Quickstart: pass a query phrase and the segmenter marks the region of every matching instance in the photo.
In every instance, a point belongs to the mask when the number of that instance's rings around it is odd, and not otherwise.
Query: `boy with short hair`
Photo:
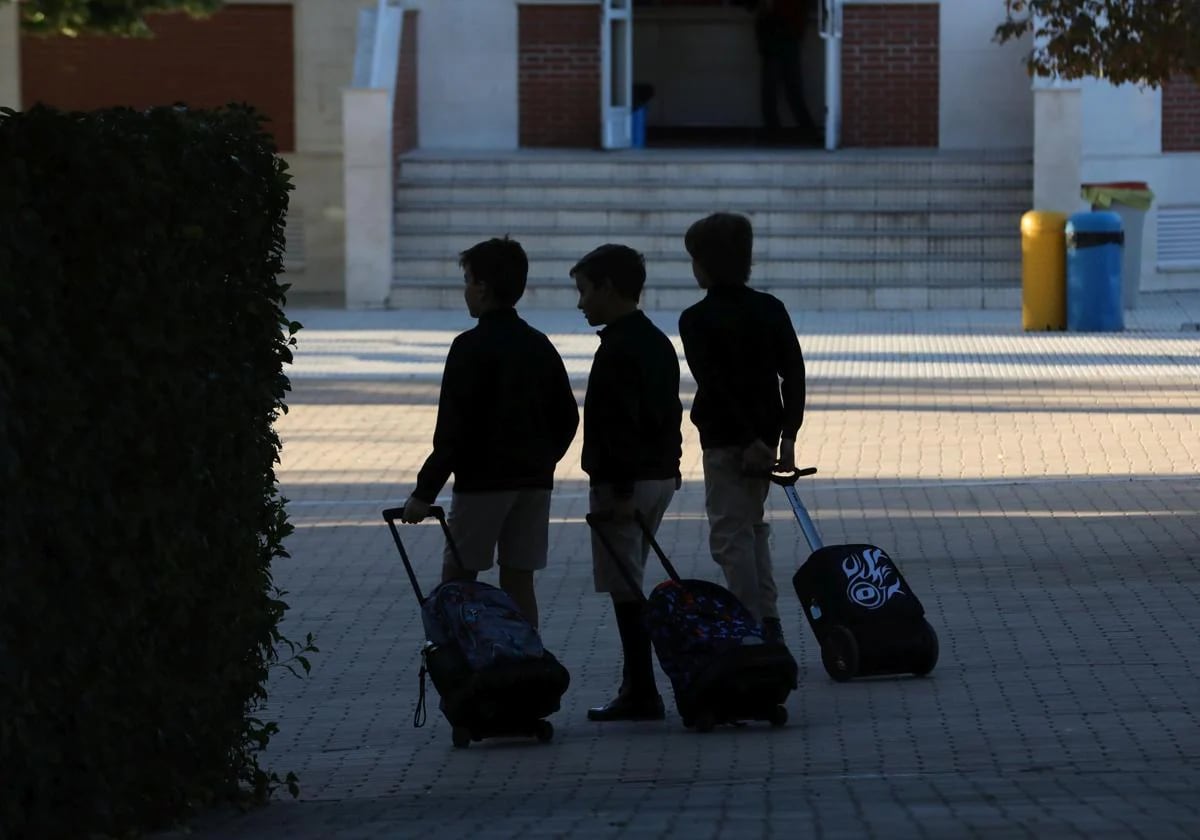
[[[707,296],[683,312],[678,323],[685,356],[698,386],[690,415],[700,434],[705,482],[705,502],[710,528],[710,547],[714,560],[721,566],[731,591],[762,623],[767,640],[783,641],[764,510],[772,469],[787,471],[795,468],[795,440],[803,419],[805,399],[805,367],[799,343],[786,307],[775,296],[748,288],[754,235],[748,218],[739,214],[715,213],[693,224],[685,235],[685,247],[692,258],[694,276]]]
[[[458,566],[448,544],[444,554],[442,581],[471,580],[498,560],[500,584],[535,627],[539,621],[533,577],[547,563],[549,508],[555,467],[570,446],[578,426],[578,408],[563,361],[550,340],[519,317],[515,308],[525,289],[528,271],[527,255],[517,242],[506,237],[480,242],[459,254],[465,281],[464,297],[469,314],[480,322],[454,339],[446,359],[431,453],[417,476],[417,484],[405,506],[403,520],[412,524],[423,520],[452,472],[455,478],[448,524],[461,561]]]
[[[616,697],[608,703],[588,710],[589,721],[663,720],[664,706],[655,684],[650,636],[643,622],[642,582],[650,545],[632,514],[639,512],[652,533],[656,532],[680,480],[682,406],[679,397],[679,362],[674,346],[637,306],[646,279],[643,255],[625,245],[605,244],[588,253],[570,270],[580,296],[578,306],[591,326],[603,326],[588,381],[584,410],[583,469],[590,477],[589,510],[603,519],[600,526],[617,557],[613,557],[593,532],[592,548],[595,589],[611,595],[623,652],[623,679]],[[617,566],[621,562],[640,590],[632,591]]]

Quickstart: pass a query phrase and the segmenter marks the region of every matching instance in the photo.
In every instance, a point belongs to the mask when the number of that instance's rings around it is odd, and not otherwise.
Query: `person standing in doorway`
[[[769,139],[779,139],[782,129],[778,109],[778,93],[780,86],[804,144],[821,145],[824,137],[807,109],[803,93],[801,62],[802,45],[812,0],[758,0],[756,7],[755,32],[760,61],[760,88],[762,119]]]

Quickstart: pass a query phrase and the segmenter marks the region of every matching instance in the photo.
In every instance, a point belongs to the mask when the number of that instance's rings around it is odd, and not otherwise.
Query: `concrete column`
[[[1033,209],[1057,211],[1069,214],[1086,207],[1080,196],[1080,187],[1082,180],[1082,92],[1076,87],[1044,86],[1034,85],[1034,182]]]
[[[343,127],[345,172],[346,308],[381,308],[386,305],[391,286],[393,267],[393,220],[395,193],[391,160],[392,134],[391,94],[386,88],[343,89]]]

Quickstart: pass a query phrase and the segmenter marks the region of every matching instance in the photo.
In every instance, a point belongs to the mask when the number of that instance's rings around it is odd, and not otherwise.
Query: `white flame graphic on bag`
[[[900,582],[893,567],[881,549],[871,549],[864,552],[861,557],[853,555],[843,560],[842,568],[848,580],[847,595],[852,602],[864,608],[873,610],[879,608],[895,595],[903,595]],[[882,556],[883,563],[878,562]]]

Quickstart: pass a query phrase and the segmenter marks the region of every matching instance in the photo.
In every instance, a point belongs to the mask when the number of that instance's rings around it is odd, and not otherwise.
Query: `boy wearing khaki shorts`
[[[459,255],[465,281],[464,296],[469,313],[479,324],[456,337],[447,355],[431,452],[418,475],[416,487],[405,505],[403,520],[412,523],[423,521],[452,472],[455,478],[447,522],[459,557],[445,547],[442,581],[471,580],[497,562],[500,584],[535,627],[539,624],[533,574],[547,564],[549,509],[555,467],[570,446],[579,424],[578,408],[562,358],[549,339],[518,316],[515,307],[525,289],[529,262],[519,243],[507,238],[480,242]]]
[[[679,397],[679,359],[672,343],[637,307],[646,278],[643,256],[625,245],[601,245],[580,260],[570,272],[580,296],[578,306],[592,326],[603,326],[588,381],[584,410],[583,468],[590,478],[589,510],[598,517],[615,558],[595,534],[591,534],[595,591],[611,595],[623,654],[623,677],[615,699],[588,710],[589,721],[662,720],[665,708],[655,685],[650,637],[643,622],[642,592],[630,588],[616,563],[621,562],[640,591],[650,546],[632,514],[639,512],[653,534],[658,528],[680,480],[682,406]]]

